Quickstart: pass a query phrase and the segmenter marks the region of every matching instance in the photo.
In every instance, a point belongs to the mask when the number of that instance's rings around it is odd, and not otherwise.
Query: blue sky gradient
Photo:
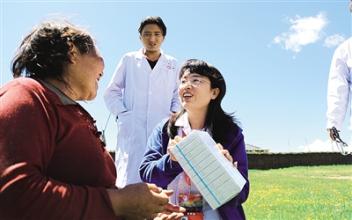
[[[162,47],[165,52],[175,57],[181,62],[189,58],[198,58],[209,62],[218,68],[223,74],[227,83],[227,93],[223,102],[224,109],[228,112],[234,112],[236,117],[241,123],[244,133],[246,143],[269,149],[275,152],[300,151],[309,151],[320,147],[323,150],[328,147],[327,136],[325,128],[326,94],[328,73],[333,52],[337,44],[351,35],[351,16],[348,10],[348,1],[323,0],[319,1],[174,1],[167,3],[160,1],[1,1],[0,28],[1,86],[12,79],[10,68],[11,60],[23,36],[29,32],[33,26],[46,19],[63,17],[89,30],[96,39],[99,48],[105,60],[105,74],[100,83],[97,99],[82,104],[97,121],[98,129],[103,129],[109,114],[104,104],[102,95],[120,58],[124,53],[134,50],[138,50],[141,46],[137,29],[141,20],[148,15],[157,15],[162,17],[168,29],[166,38]],[[111,117],[107,130],[108,149],[114,149],[116,142],[116,124]],[[348,141],[349,133],[346,125],[342,133]]]

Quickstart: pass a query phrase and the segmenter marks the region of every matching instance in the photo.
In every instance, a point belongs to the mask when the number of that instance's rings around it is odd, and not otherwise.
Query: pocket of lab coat
[[[130,135],[132,131],[133,122],[131,122],[131,119],[132,111],[125,111],[127,112],[120,113],[118,116],[118,122],[117,120],[118,128],[118,135],[120,138],[124,138],[124,139]]]

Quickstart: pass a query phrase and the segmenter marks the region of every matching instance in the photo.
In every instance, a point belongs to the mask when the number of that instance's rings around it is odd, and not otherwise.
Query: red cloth
[[[91,116],[78,104],[63,104],[58,95],[37,81],[29,78],[18,78],[0,88],[0,219],[116,219],[114,214],[105,188],[115,188],[116,172],[113,161],[109,154],[105,149],[99,139]]]

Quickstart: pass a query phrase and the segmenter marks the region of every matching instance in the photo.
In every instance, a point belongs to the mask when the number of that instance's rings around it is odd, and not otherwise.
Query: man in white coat
[[[115,154],[115,163],[118,176],[117,175],[116,185],[121,188],[128,184],[136,183],[141,181],[139,174],[139,167],[145,152],[147,140],[153,129],[162,119],[179,110],[178,89],[178,68],[176,59],[164,53],[160,48],[166,35],[166,27],[160,17],[147,17],[142,21],[138,30],[140,34],[140,39],[144,47],[138,51],[127,53],[122,57],[106,90],[104,96],[105,103],[110,112],[114,114],[117,118],[118,130],[116,151]]]
[[[332,128],[335,127],[339,132],[342,128],[346,113],[350,107],[351,89],[352,89],[351,84],[352,53],[352,38],[350,38],[342,43],[335,51],[332,60],[329,74],[328,87],[327,101],[328,105],[327,112],[327,127],[330,137],[334,140],[332,133]]]
[[[346,114],[349,109],[351,110],[351,103],[352,79],[351,75],[352,65],[352,38],[345,41],[335,50],[331,63],[328,82],[327,103],[327,129],[329,136],[334,141],[336,138],[335,131],[341,131]],[[352,13],[352,0],[350,0],[349,5],[349,9]],[[350,118],[350,124],[352,127],[352,118]]]

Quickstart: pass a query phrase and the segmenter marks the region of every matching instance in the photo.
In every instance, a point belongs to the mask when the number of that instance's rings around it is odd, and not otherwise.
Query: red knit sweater
[[[105,188],[114,188],[116,176],[113,160],[103,146],[99,138],[92,118],[81,106],[72,102],[67,102],[67,97],[35,80],[27,78],[18,78],[0,88],[0,219],[116,219]]]

